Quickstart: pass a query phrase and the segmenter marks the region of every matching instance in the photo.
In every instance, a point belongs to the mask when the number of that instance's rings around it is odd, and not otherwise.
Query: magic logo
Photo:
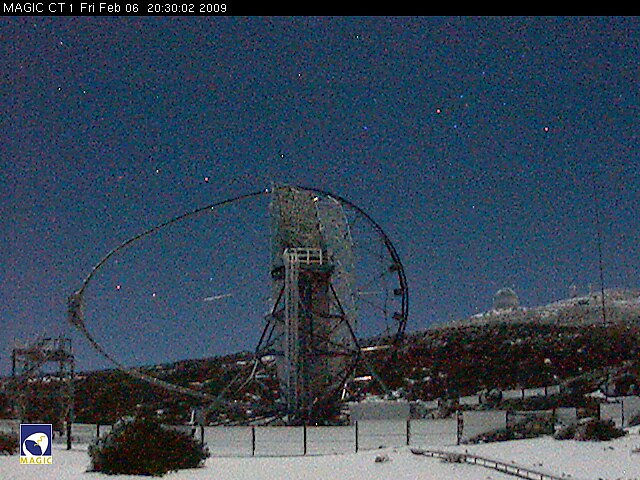
[[[39,465],[52,463],[52,424],[20,424],[20,464],[37,464]]]

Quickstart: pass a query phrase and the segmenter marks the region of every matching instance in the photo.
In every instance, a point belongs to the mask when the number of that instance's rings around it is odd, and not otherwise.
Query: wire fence
[[[399,447],[412,445],[449,446],[455,445],[459,442],[456,419],[422,420],[360,420],[349,426],[317,426],[283,427],[261,426],[237,427],[198,427],[196,435],[201,435],[213,456],[277,456],[320,455],[350,453],[389,447]]]
[[[427,419],[403,420],[361,420],[347,426],[214,426],[168,425],[167,427],[181,431],[193,436],[207,445],[212,456],[224,457],[253,456],[293,456],[339,454],[390,447],[412,446],[424,446],[441,447],[455,445],[460,442],[461,434],[459,417],[435,420]],[[88,445],[109,433],[112,425],[73,423],[71,427],[71,441],[63,434],[54,435],[54,443],[78,446]],[[11,431],[15,433],[19,432],[19,422],[14,420],[0,420],[0,431]],[[481,420],[474,423],[474,433],[494,429],[495,422],[485,422],[484,429],[480,426]],[[466,419],[473,418],[472,414],[466,413]],[[481,418],[487,417],[482,413]]]
[[[223,457],[264,456],[293,456],[339,454],[390,447],[415,446],[443,447],[456,445],[478,435],[505,427],[507,416],[505,411],[461,411],[453,418],[441,419],[383,420],[361,420],[347,426],[216,426],[168,425],[168,427],[191,435],[207,445],[212,456]],[[71,427],[71,438],[58,434],[54,436],[54,443],[77,446],[88,445],[109,433],[112,425],[73,423]],[[19,423],[15,421],[0,421],[0,431],[19,432]]]
[[[399,420],[377,421],[360,421],[348,426],[299,426],[293,427],[281,426],[211,427],[197,427],[194,434],[202,439],[208,446],[212,456],[292,456],[340,454],[389,447],[399,447],[429,437],[439,445],[455,445],[455,422],[448,420],[448,428],[443,428],[442,422],[412,421]],[[440,427],[435,429],[428,428],[436,424]],[[184,431],[186,427],[178,427]]]
[[[578,417],[575,407],[542,411],[470,410],[457,412],[453,417],[442,419],[359,420],[348,426],[215,426],[169,425],[168,427],[188,433],[207,445],[212,456],[222,457],[323,455],[347,453],[390,447],[408,446],[430,448],[437,448],[458,445],[502,429],[513,429],[523,422],[535,418],[548,419],[553,434],[553,425],[575,423]],[[88,445],[109,433],[112,425],[73,423],[71,427],[71,438],[59,433],[54,436],[54,443],[77,446]],[[603,418],[618,416],[623,424],[626,419],[623,402],[602,405],[601,412]],[[19,420],[0,420],[0,431],[19,433]],[[636,402],[632,405],[635,413]],[[628,400],[629,410],[632,404]]]
[[[181,431],[193,436],[207,445],[212,456],[224,457],[253,456],[287,456],[320,455],[348,453],[390,447],[399,447],[409,445],[421,445],[440,446],[455,445],[457,441],[456,419],[445,419],[443,420],[383,420],[359,421],[347,426],[212,426],[168,425],[168,427]],[[71,444],[75,447],[88,445],[109,433],[112,425],[73,423],[71,427]],[[0,420],[0,432],[19,432],[19,420]],[[62,444],[67,443],[67,436],[58,434],[53,439],[54,443]]]

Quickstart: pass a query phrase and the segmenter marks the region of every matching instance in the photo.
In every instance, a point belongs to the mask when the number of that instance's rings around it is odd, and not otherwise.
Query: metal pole
[[[606,325],[607,321],[605,302],[604,266],[603,260],[602,237],[602,227],[600,217],[600,208],[599,203],[598,188],[596,184],[595,171],[592,175],[593,194],[594,202],[594,211],[596,231],[597,248],[599,271],[601,294],[602,322]]]
[[[306,455],[307,453],[307,427],[306,423],[307,422],[303,423],[303,455]]]
[[[406,445],[408,446],[410,445],[411,429],[410,419],[407,419],[406,424]]]
[[[355,424],[355,452],[358,453],[359,447],[359,436],[358,425],[358,421],[356,421]]]
[[[252,435],[252,456],[255,456],[256,446],[256,433],[255,426],[253,426],[251,427]]]
[[[67,450],[71,450],[72,446],[72,428],[71,421],[67,421],[66,429],[67,441]]]

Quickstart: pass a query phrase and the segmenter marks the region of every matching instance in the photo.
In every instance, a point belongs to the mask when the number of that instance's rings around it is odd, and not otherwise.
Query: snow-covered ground
[[[210,457],[203,468],[170,473],[164,477],[168,480],[197,480],[214,479],[237,480],[286,480],[290,479],[319,480],[339,479],[344,480],[496,480],[513,479],[514,477],[475,465],[445,463],[440,460],[412,454],[407,446],[342,454],[287,457]],[[608,442],[557,441],[549,437],[472,446],[437,446],[436,449],[470,453],[577,480],[640,480],[640,453],[632,453],[640,447],[640,437],[637,426],[626,437]],[[112,476],[86,472],[89,462],[85,444],[68,451],[57,444],[53,450],[53,465],[19,465],[18,456],[0,456],[0,480],[25,480],[35,478],[42,480],[97,480],[138,480],[142,477],[120,475]],[[376,462],[376,457],[384,454],[388,456],[388,462]]]
[[[453,447],[446,450],[469,453],[514,464],[557,476],[583,480],[591,479],[596,480],[640,480],[640,436],[638,427],[633,427],[627,436],[607,442],[598,442],[560,441],[547,436],[535,439]]]
[[[390,480],[447,479],[470,480],[490,479],[500,480],[511,478],[501,474],[469,465],[447,465],[438,460],[414,455],[406,448],[338,455],[297,457],[277,457],[209,458],[204,468],[174,472],[162,477],[168,480],[198,480],[213,479],[236,480],[284,480],[293,479],[316,480]],[[124,480],[145,478],[125,475],[109,476],[97,473],[84,473],[89,463],[87,452],[80,450],[67,451],[58,449],[53,451],[53,466],[27,466],[18,464],[18,457],[0,457],[0,477],[4,480],[24,480],[36,478],[40,480],[73,480],[77,479],[96,480]],[[389,462],[376,463],[374,458],[382,452],[389,456]]]

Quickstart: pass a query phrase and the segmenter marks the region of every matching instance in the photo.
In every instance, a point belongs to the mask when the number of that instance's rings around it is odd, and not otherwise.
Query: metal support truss
[[[63,337],[56,338],[42,338],[30,344],[21,346],[15,345],[12,352],[12,375],[11,379],[13,394],[13,403],[16,416],[21,422],[50,421],[56,429],[61,430],[63,423],[69,427],[73,419],[74,392],[73,381],[75,362],[70,339]]]

